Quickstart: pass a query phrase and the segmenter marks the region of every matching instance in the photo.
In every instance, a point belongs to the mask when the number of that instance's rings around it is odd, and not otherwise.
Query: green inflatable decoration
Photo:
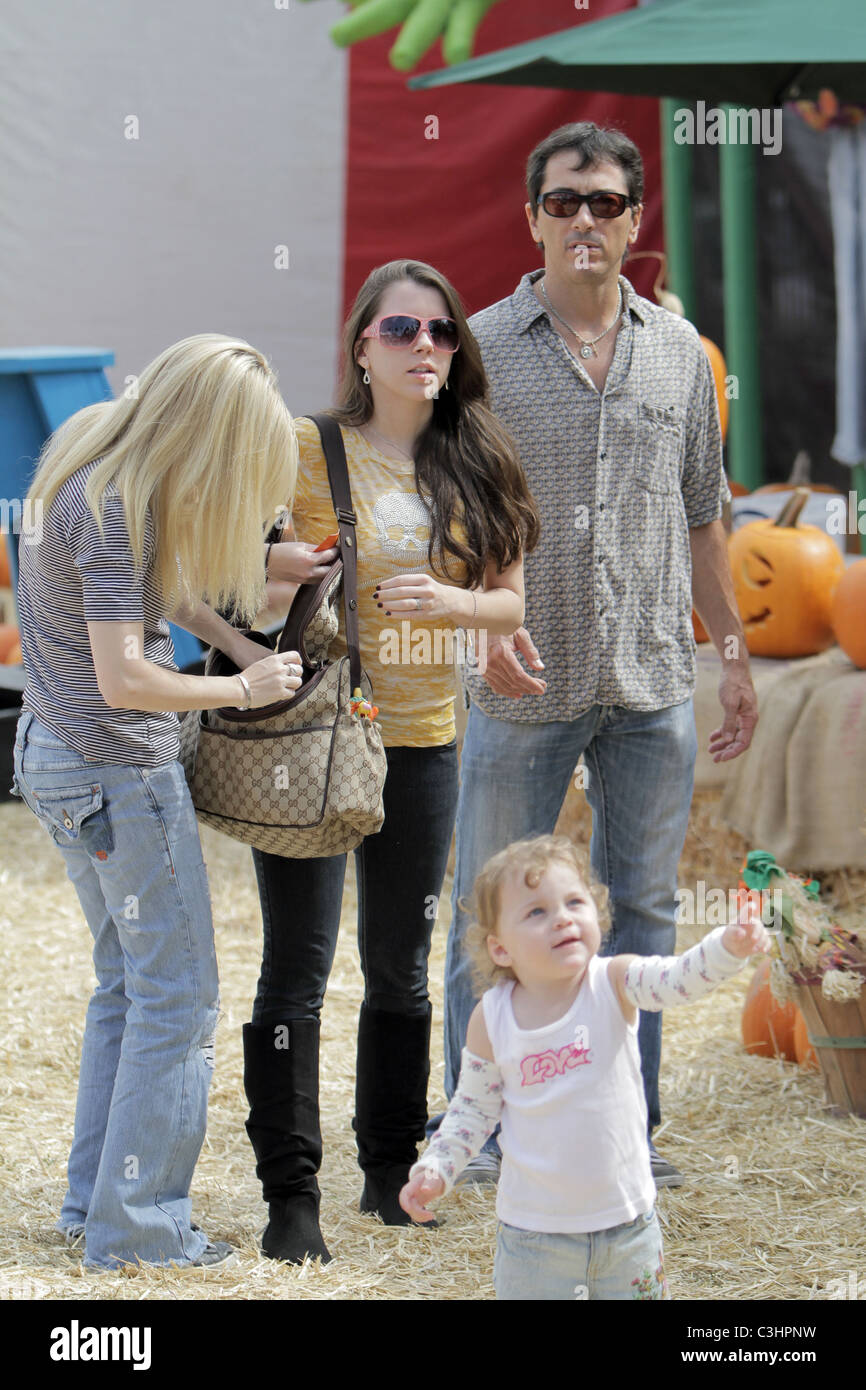
[[[498,0],[349,0],[352,12],[331,28],[331,38],[337,46],[343,47],[383,33],[397,26],[402,26],[389,55],[391,66],[400,71],[408,71],[416,65],[441,37],[444,60],[449,66],[471,58],[477,30],[484,16]]]

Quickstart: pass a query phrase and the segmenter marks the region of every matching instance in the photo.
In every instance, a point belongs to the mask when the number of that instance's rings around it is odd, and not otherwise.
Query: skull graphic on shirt
[[[414,560],[426,555],[430,534],[430,512],[422,499],[415,493],[408,493],[393,491],[379,497],[373,506],[373,515],[380,544],[387,555],[403,561]]]

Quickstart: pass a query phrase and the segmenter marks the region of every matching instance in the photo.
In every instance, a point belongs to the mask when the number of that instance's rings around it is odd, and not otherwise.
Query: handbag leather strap
[[[309,416],[319,431],[325,456],[333,505],[339,528],[341,557],[343,565],[343,593],[346,639],[350,665],[350,684],[352,692],[361,685],[361,663],[357,606],[357,572],[356,515],[353,508],[345,449],[339,423],[332,417],[324,413]]]

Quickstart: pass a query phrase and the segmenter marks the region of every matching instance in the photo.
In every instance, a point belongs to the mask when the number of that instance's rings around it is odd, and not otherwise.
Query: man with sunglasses
[[[519,838],[553,832],[578,760],[593,815],[592,868],[610,890],[613,921],[606,952],[665,956],[674,952],[677,869],[688,823],[695,762],[693,600],[723,660],[719,695],[725,717],[708,742],[715,761],[735,758],[748,747],[758,715],[745,644],[730,578],[721,513],[727,497],[717,408],[709,363],[693,325],[637,295],[620,268],[640,229],[644,173],[639,150],[624,134],[578,122],[553,132],[528,157],[526,213],[531,235],[544,256],[544,268],[525,275],[512,295],[470,319],[488,375],[492,408],[514,436],[541,519],[541,541],[525,566],[526,624],[510,638],[490,638],[485,674],[464,673],[470,711],[462,751],[453,916],[446,969],[445,1030],[446,1092],[452,1095],[475,993],[462,944],[468,917],[459,905],[487,858]],[[662,1014],[641,1012],[639,1039],[653,1173],[657,1186],[681,1184],[682,1175],[655,1152],[650,1136],[660,1121],[658,1086]],[[496,1181],[500,1156],[494,1139],[465,1171],[465,1181]]]

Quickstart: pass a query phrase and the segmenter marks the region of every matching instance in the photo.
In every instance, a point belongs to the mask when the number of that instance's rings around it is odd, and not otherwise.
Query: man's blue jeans
[[[697,745],[692,701],[648,713],[612,706],[594,706],[570,722],[527,723],[492,719],[472,705],[463,744],[456,830],[457,841],[452,924],[447,950],[445,989],[445,1037],[446,1093],[450,1099],[456,1086],[469,1017],[476,1001],[469,964],[462,948],[468,917],[458,904],[471,894],[476,876],[488,858],[519,838],[553,832],[579,758],[584,755],[587,796],[593,812],[591,859],[595,875],[609,887],[613,926],[602,948],[604,954],[672,955],[675,945],[675,899],[678,866],[688,822]],[[661,1044],[661,1014],[641,1011],[639,1043],[650,1130],[660,1122],[658,1079]]]
[[[87,1009],[67,1191],[58,1224],[59,1230],[85,1229],[85,1265],[111,1268],[120,1260],[187,1265],[199,1258],[208,1243],[204,1233],[192,1227],[189,1188],[204,1136],[218,1006],[218,979],[208,886],[195,815],[181,765],[175,760],[153,768],[93,762],[68,746],[26,711],[19,722],[14,757],[16,787],[61,851],[94,939],[93,959],[98,984]]]

